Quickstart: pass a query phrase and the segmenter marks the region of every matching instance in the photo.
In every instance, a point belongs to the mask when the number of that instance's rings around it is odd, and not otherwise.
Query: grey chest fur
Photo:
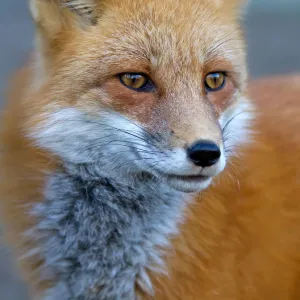
[[[34,235],[40,246],[39,251],[45,261],[41,276],[53,276],[58,279],[56,285],[47,292],[43,300],[93,300],[136,299],[135,288],[136,284],[151,293],[151,283],[147,275],[147,269],[163,267],[160,249],[168,246],[170,237],[177,233],[177,226],[180,221],[185,202],[183,194],[173,190],[167,186],[150,178],[138,178],[132,184],[101,178],[90,180],[63,172],[54,175],[49,179],[45,192],[45,200],[34,209],[35,214],[39,217],[40,221],[38,225],[34,230]]]

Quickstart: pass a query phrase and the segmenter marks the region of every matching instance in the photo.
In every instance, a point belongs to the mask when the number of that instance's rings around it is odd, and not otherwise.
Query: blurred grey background
[[[249,50],[249,69],[252,76],[255,77],[300,71],[300,0],[252,0],[244,21]],[[0,0],[0,106],[4,102],[3,92],[10,74],[26,60],[28,53],[33,48],[33,29],[27,8],[27,0]],[[17,272],[10,258],[10,251],[0,244],[0,300],[28,300],[26,293],[26,289],[17,275]]]

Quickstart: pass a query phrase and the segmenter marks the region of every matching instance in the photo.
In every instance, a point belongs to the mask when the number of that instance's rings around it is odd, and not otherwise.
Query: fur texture
[[[300,124],[299,116],[300,75],[283,76],[250,82],[250,94],[258,111],[252,127],[253,133],[252,138],[253,142],[239,148],[238,155],[232,160],[228,169],[221,176],[218,181],[200,196],[198,201],[191,205],[187,219],[181,229],[181,234],[174,242],[174,254],[168,256],[169,277],[153,277],[157,300],[179,299],[230,300],[234,299],[245,300],[271,299],[278,300],[299,300],[300,257],[298,249],[300,240],[299,164],[300,142],[298,131]]]
[[[22,268],[36,299],[51,300],[61,298],[69,300],[128,299],[153,296],[163,299],[211,299],[212,295],[221,295],[222,299],[236,299],[245,293],[227,293],[225,287],[237,283],[233,254],[224,255],[233,249],[234,256],[242,256],[240,249],[247,246],[239,239],[248,229],[245,223],[242,228],[230,218],[240,197],[235,190],[236,186],[223,178],[230,169],[229,162],[236,163],[238,153],[247,153],[249,161],[265,139],[258,140],[257,148],[242,151],[239,146],[250,141],[247,128],[252,108],[247,96],[244,43],[238,21],[241,2],[234,0],[229,1],[187,0],[165,1],[151,0],[118,1],[112,0],[82,1],[32,0],[31,10],[38,29],[36,53],[28,66],[17,77],[3,121],[0,192],[2,217],[8,228],[8,239],[22,258]],[[218,145],[222,153],[220,160],[212,166],[203,168],[192,163],[187,154],[187,147],[200,140],[209,140]],[[143,73],[155,83],[155,93],[137,92],[124,86],[118,76],[126,72]],[[203,210],[198,202],[193,206],[195,217],[189,213],[181,234],[170,248],[170,241],[178,231],[178,227],[183,221],[190,197],[212,185],[204,195]],[[225,71],[226,82],[223,88],[213,93],[204,86],[207,73]],[[160,278],[153,270],[162,267],[165,256],[171,277]],[[241,171],[238,178],[251,185],[251,175]],[[249,227],[258,219],[249,209]],[[258,119],[255,130],[267,125]],[[226,173],[219,178],[215,178],[227,167]],[[248,286],[242,276],[239,284]],[[218,286],[212,283],[215,273]],[[259,110],[267,109],[258,102]]]
[[[39,251],[45,261],[41,269],[41,277],[51,279],[60,278],[54,287],[47,291],[43,299],[52,300],[60,298],[66,300],[85,299],[89,300],[108,299],[135,299],[135,289],[137,284],[143,290],[149,293],[153,293],[151,282],[147,274],[147,270],[155,267],[162,268],[162,259],[160,251],[155,248],[169,246],[168,238],[176,233],[178,222],[182,217],[185,200],[182,193],[172,191],[166,184],[161,184],[151,177],[136,179],[132,186],[125,180],[121,182],[98,176],[91,176],[90,170],[84,174],[85,180],[80,177],[85,170],[80,170],[80,175],[70,166],[71,170],[56,174],[49,179],[45,192],[45,201],[34,208],[34,213],[41,220],[36,228],[30,234],[33,239],[37,241],[40,246]]]

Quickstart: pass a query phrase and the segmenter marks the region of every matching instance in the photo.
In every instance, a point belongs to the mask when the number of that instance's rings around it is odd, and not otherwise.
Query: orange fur
[[[180,237],[174,241],[174,247],[167,259],[170,276],[153,277],[156,289],[156,299],[274,299],[283,300],[300,299],[300,289],[298,283],[300,276],[300,204],[299,200],[300,186],[297,174],[299,166],[300,141],[298,131],[300,125],[298,103],[300,95],[300,76],[289,76],[280,78],[274,78],[250,82],[250,94],[257,107],[258,115],[254,125],[254,142],[241,149],[241,154],[209,190],[203,193],[197,202],[189,208],[186,222],[182,227]],[[38,158],[35,151],[31,148],[20,150],[17,142],[18,150],[13,148],[17,136],[10,130],[9,142],[12,146],[2,162],[2,170],[6,175],[1,182],[1,196],[5,222],[8,226],[12,243],[19,248],[21,239],[20,234],[33,222],[26,217],[23,202],[38,198],[33,194],[44,179],[38,171],[42,167],[33,165],[41,163],[43,169],[51,167],[48,162]],[[38,262],[28,260],[25,267],[27,275],[33,274]],[[21,178],[24,171],[28,180],[15,181],[16,176]],[[27,77],[23,72],[17,91]],[[19,250],[22,252],[27,249],[24,244]],[[21,199],[17,206],[14,201]],[[7,118],[8,123],[13,121]]]
[[[299,113],[300,83],[300,76],[289,76],[255,81],[250,84],[250,93],[257,107],[258,115],[253,127],[255,132],[254,142],[241,149],[241,156],[233,161],[232,165],[221,177],[215,185],[207,190],[189,210],[187,220],[183,226],[180,237],[176,240],[168,258],[169,277],[155,278],[156,283],[157,299],[201,299],[205,300],[224,299],[261,299],[284,300],[299,299],[300,295],[299,281],[300,277],[300,183],[299,179],[300,155],[300,137],[298,131],[300,127]]]
[[[24,238],[23,233],[35,224],[34,218],[28,214],[31,205],[42,200],[42,192],[48,173],[60,166],[55,157],[37,148],[25,137],[25,133],[43,121],[41,113],[49,110],[49,103],[64,107],[72,106],[93,112],[94,108],[100,108],[99,98],[108,94],[113,101],[114,108],[133,118],[145,121],[149,112],[174,86],[178,87],[177,95],[173,95],[160,107],[178,135],[191,144],[198,136],[199,116],[205,114],[214,116],[203,120],[217,141],[221,137],[215,128],[216,116],[231,104],[233,92],[237,87],[244,91],[246,77],[243,46],[235,14],[238,1],[203,1],[203,9],[206,13],[201,20],[196,19],[189,4],[199,5],[198,1],[186,0],[176,1],[181,16],[188,15],[192,22],[187,24],[185,18],[171,22],[173,6],[164,1],[155,1],[162,13],[154,20],[161,25],[157,30],[153,49],[144,47],[152,53],[137,52],[135,44],[146,44],[148,38],[140,30],[133,40],[120,41],[120,37],[130,35],[131,31],[125,25],[132,12],[131,1],[105,1],[96,9],[100,12],[107,5],[112,5],[120,23],[115,25],[120,34],[114,37],[110,22],[113,15],[108,15],[102,20],[101,29],[93,28],[84,35],[75,24],[79,20],[65,8],[60,15],[65,20],[53,23],[57,0],[51,0],[52,6],[43,7],[41,0],[34,0],[42,6],[34,16],[39,28],[40,57],[35,70],[30,69],[34,64],[19,73],[12,87],[12,91],[4,118],[1,139],[0,178],[1,217],[7,226],[8,239],[20,256],[35,247],[33,242]],[[299,118],[298,99],[300,95],[300,78],[296,76],[256,81],[250,84],[250,95],[254,100],[258,113],[253,125],[254,141],[240,149],[240,157],[233,159],[232,163],[222,175],[189,209],[185,223],[167,258],[169,277],[153,275],[157,299],[276,299],[300,299],[300,289],[297,284],[300,276],[300,206],[299,199],[300,185],[297,176],[300,157]],[[119,94],[114,89],[115,82],[111,76],[126,71],[140,71],[151,73],[162,87],[159,94],[145,99],[141,106],[139,96],[134,96],[127,90]],[[214,70],[217,66],[231,69],[233,75],[226,89],[208,97],[211,103],[207,104],[199,86],[204,75]],[[33,256],[22,261],[22,269],[35,294],[43,290],[47,282],[38,282],[40,261]],[[237,38],[229,41],[234,52],[217,47],[210,57],[205,57],[206,51],[217,45],[224,33],[220,28],[224,24],[226,33],[237,32]],[[197,98],[188,93],[185,85],[179,85],[173,72],[177,67],[183,74]],[[138,26],[144,18],[143,1],[135,2]],[[163,58],[159,69],[144,58],[153,54]],[[168,42],[166,31],[170,40],[174,33],[181,42],[173,49]],[[201,43],[193,37],[199,27],[202,31]],[[197,66],[198,53],[202,53],[204,66]],[[109,46],[101,57],[104,43]],[[129,99],[133,101],[124,105],[119,104]],[[186,39],[186,32],[191,32],[191,37]],[[198,103],[200,96],[204,103]]]
[[[25,95],[31,72],[28,68],[23,68],[17,75],[13,83],[13,87],[9,96],[10,101],[6,110],[3,114],[3,128],[1,128],[1,136],[0,175],[1,179],[0,184],[0,207],[1,219],[8,227],[6,233],[6,237],[8,242],[13,245],[17,255],[21,257],[30,251],[35,248],[34,242],[24,236],[24,232],[36,224],[35,220],[29,213],[32,204],[42,200],[42,194],[46,177],[56,165],[55,159],[43,151],[30,144],[23,134],[22,122],[24,121],[24,112],[20,104],[20,98]],[[21,259],[20,262],[25,278],[30,282],[34,283],[39,282],[41,287],[33,285],[31,289],[43,289],[49,284],[46,282],[40,282],[38,268],[42,263],[34,254],[31,258],[25,259]]]

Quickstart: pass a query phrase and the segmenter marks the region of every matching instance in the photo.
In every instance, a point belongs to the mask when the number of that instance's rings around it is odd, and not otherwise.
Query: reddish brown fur
[[[167,258],[171,277],[153,277],[158,299],[281,299],[299,299],[300,293],[297,283],[300,272],[299,248],[300,238],[300,208],[299,197],[300,187],[297,177],[300,150],[298,97],[300,99],[299,76],[251,83],[250,94],[254,99],[259,113],[254,123],[255,137],[253,143],[241,149],[241,157],[233,160],[232,164],[209,190],[190,208],[180,236],[174,243],[174,249]],[[45,82],[41,89],[34,90],[27,81],[32,75],[29,69],[22,70],[14,83],[1,138],[1,173],[0,192],[2,217],[9,230],[8,240],[14,245],[20,255],[34,247],[31,241],[24,241],[22,233],[36,223],[28,213],[28,205],[40,201],[46,175],[57,166],[55,158],[33,146],[24,136],[24,132],[42,121],[40,113],[48,110],[47,104],[55,102],[58,106],[72,106],[92,112],[101,105],[98,101],[100,97],[108,100],[113,97],[116,109],[143,121],[147,120],[148,114],[158,102],[156,98],[151,98],[142,105],[143,114],[137,114],[139,99],[119,108],[122,98],[132,99],[132,95],[126,92],[116,96],[110,86],[112,76],[121,72],[140,71],[151,74],[161,88],[161,95],[166,95],[175,86],[180,89],[177,94],[186,95],[185,100],[173,97],[170,104],[166,101],[158,107],[164,110],[167,119],[172,112],[171,107],[178,104],[180,115],[173,115],[169,122],[176,129],[176,133],[189,143],[194,141],[199,127],[199,112],[192,109],[193,104],[185,86],[178,85],[173,68],[169,70],[168,65],[176,66],[184,72],[190,87],[199,85],[199,96],[203,96],[200,82],[207,72],[213,71],[216,63],[232,70],[232,77],[226,89],[201,104],[200,111],[213,116],[204,120],[208,129],[214,126],[215,118],[227,105],[235,88],[244,86],[246,76],[244,70],[244,53],[240,51],[231,59],[226,51],[204,58],[204,65],[197,68],[195,52],[201,46],[204,53],[222,37],[218,36],[220,24],[228,24],[228,31],[236,30],[236,15],[231,13],[237,1],[228,1],[225,8],[216,13],[210,10],[211,1],[202,0],[206,3],[207,13],[201,20],[197,20],[203,29],[203,44],[199,45],[191,39],[185,39],[181,46],[169,55],[161,55],[160,51],[167,51],[169,45],[160,44],[158,39],[154,53],[168,58],[160,63],[160,69],[155,71],[149,67],[149,62],[143,58],[144,53],[134,53],[135,49],[130,40],[123,44],[110,31],[110,15],[100,20],[106,31],[99,33],[96,27],[83,36],[74,25],[73,15],[65,10],[62,14],[65,22],[43,23],[48,18],[36,17],[43,35],[41,40],[42,58],[38,67],[42,69]],[[163,1],[157,1],[161,6],[163,25],[156,30],[160,36],[174,32],[180,36],[196,29],[190,24],[172,24],[169,16],[164,16]],[[133,11],[129,1],[106,0],[103,5],[115,5],[120,24],[115,24],[123,37],[130,33],[121,21],[127,19]],[[40,263],[33,257],[24,261],[23,268],[31,287],[36,290],[44,290],[44,283],[36,287],[37,269]],[[181,0],[179,7],[183,14],[192,14],[189,0]],[[104,56],[100,55],[108,38],[111,45]],[[141,34],[136,37],[135,43],[143,44],[147,38]],[[232,40],[231,48],[242,47],[244,42]],[[55,14],[55,6],[51,10],[42,8],[39,13]],[[134,55],[121,55],[124,48]],[[220,133],[214,132],[215,140],[220,139]],[[190,128],[184,127],[187,118]],[[145,16],[137,16],[138,21]]]
[[[187,220],[182,228],[180,237],[174,243],[175,250],[167,257],[170,277],[154,278],[157,294],[156,299],[275,299],[300,299],[300,289],[298,283],[300,276],[300,206],[299,198],[300,186],[297,174],[299,166],[300,141],[298,131],[300,124],[299,118],[300,76],[277,78],[251,82],[250,93],[256,104],[258,116],[254,124],[255,136],[254,142],[241,150],[242,154],[222,176],[215,186],[206,191],[189,210]],[[5,221],[9,225],[10,241],[22,252],[28,248],[19,248],[22,232],[34,222],[27,217],[22,206],[16,205],[16,198],[21,204],[37,199],[37,186],[43,186],[43,177],[38,170],[48,168],[52,165],[30,147],[20,149],[20,138],[9,124],[16,120],[8,118],[5,124],[11,128],[9,134],[5,137],[10,148],[1,163],[4,176],[1,182],[1,200]],[[38,262],[26,260],[25,269],[29,281],[35,282],[33,275]],[[20,80],[15,84],[19,92],[26,76],[23,70]],[[11,96],[16,100],[20,97],[18,93]],[[21,111],[17,117],[22,118]],[[17,113],[17,106],[13,110]]]
[[[6,111],[3,115],[4,128],[2,128],[1,137],[0,175],[1,179],[0,184],[0,206],[1,220],[8,226],[6,234],[8,243],[12,244],[18,256],[26,254],[31,250],[35,248],[34,242],[24,237],[24,232],[36,224],[34,218],[28,214],[31,205],[36,202],[41,201],[44,186],[45,178],[56,166],[55,159],[44,152],[31,145],[24,137],[21,125],[24,120],[24,112],[20,105],[20,98],[24,96],[31,73],[29,69],[25,68],[17,74],[13,83],[13,87],[9,96],[10,101]],[[39,274],[37,270],[42,263],[34,255],[32,258],[19,260],[25,277],[30,282],[34,283],[39,281]],[[47,282],[41,282],[41,289],[49,285]],[[33,285],[33,289],[40,289]]]
[[[222,176],[215,186],[206,191],[189,210],[187,221],[183,226],[181,235],[174,243],[175,248],[168,257],[169,277],[155,278],[157,294],[156,299],[201,299],[205,300],[222,299],[250,299],[295,300],[300,298],[300,200],[300,183],[299,179],[300,157],[300,137],[299,133],[300,123],[299,115],[300,111],[299,101],[300,97],[300,76],[289,76],[251,82],[250,94],[254,100],[259,114],[254,124],[255,135],[254,142],[241,149],[241,155]]]

